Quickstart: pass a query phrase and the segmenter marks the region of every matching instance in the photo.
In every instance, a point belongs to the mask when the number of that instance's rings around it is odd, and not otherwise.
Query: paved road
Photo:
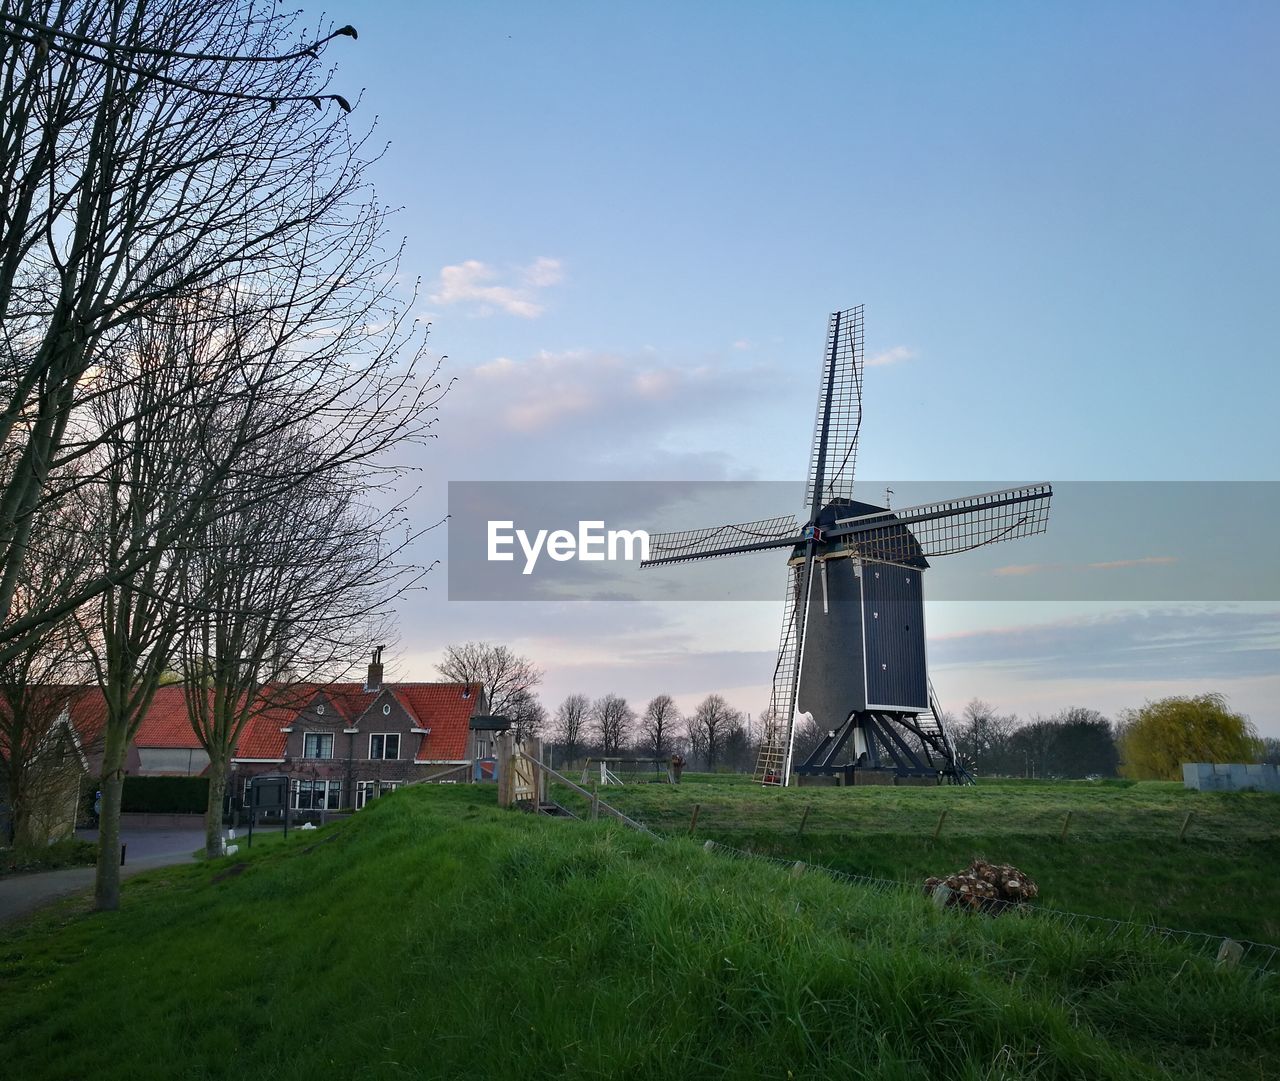
[[[92,888],[95,872],[93,867],[79,867],[47,872],[0,877],[0,923],[17,919],[54,900]],[[158,867],[193,861],[193,852],[204,846],[203,830],[133,830],[122,833],[122,840],[126,846],[126,863],[122,870],[122,878]],[[97,841],[97,830],[79,830],[76,837],[91,841]]]

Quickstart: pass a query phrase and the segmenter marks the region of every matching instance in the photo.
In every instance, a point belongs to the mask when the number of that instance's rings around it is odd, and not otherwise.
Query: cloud
[[[874,355],[866,360],[866,366],[871,367],[886,366],[914,359],[917,354],[913,349],[903,345],[897,345]]]
[[[748,350],[752,348],[752,343],[746,339],[738,339],[732,343],[732,348],[736,350],[743,351]]]
[[[472,305],[477,315],[488,315],[498,310],[527,319],[537,318],[546,310],[539,297],[539,292],[563,281],[563,271],[559,260],[540,256],[527,266],[512,268],[503,283],[503,275],[495,268],[476,259],[442,268],[438,288],[428,297],[433,303],[443,306],[458,304]]]
[[[995,577],[1019,577],[1042,573],[1047,571],[1064,569],[1064,564],[1023,564],[1021,565],[1007,565],[996,568],[991,572]]]
[[[579,349],[560,351],[542,350],[523,360],[503,356],[477,366],[461,377],[455,401],[461,408],[482,408],[490,423],[515,434],[530,435],[561,429],[569,422],[607,435],[611,444],[636,435],[652,447],[658,435],[680,422],[712,415],[730,402],[755,394],[761,373],[722,363],[681,363],[657,360],[651,353],[634,358],[603,351]]]
[[[930,658],[938,668],[980,668],[1004,670],[1030,680],[1184,680],[1201,683],[1274,674],[1280,643],[1280,610],[1244,608],[1212,609],[1199,606],[1132,609],[1116,613],[937,636],[930,639]]]
[[[1150,556],[1137,558],[1077,564],[1063,563],[1045,563],[1005,565],[993,569],[990,573],[996,577],[1023,577],[1050,572],[1085,570],[1104,570],[1123,569],[1148,566],[1166,566],[1178,563],[1177,557],[1167,556]]]
[[[1153,565],[1171,565],[1178,562],[1177,557],[1163,556],[1152,556],[1133,559],[1090,563],[1086,566],[1090,569],[1111,569]]]

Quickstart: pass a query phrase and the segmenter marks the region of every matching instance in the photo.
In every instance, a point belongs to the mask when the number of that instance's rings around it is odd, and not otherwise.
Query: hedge
[[[204,813],[207,807],[209,782],[207,777],[147,777],[127,776],[124,782],[122,798],[122,811],[130,813]]]

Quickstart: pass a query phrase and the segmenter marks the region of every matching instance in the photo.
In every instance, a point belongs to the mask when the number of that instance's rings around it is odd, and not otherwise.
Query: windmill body
[[[760,783],[786,785],[797,779],[820,783],[963,783],[972,779],[955,749],[928,679],[923,582],[929,559],[1044,531],[1052,488],[1037,484],[897,510],[853,499],[853,471],[860,425],[863,360],[862,307],[830,316],[813,438],[804,523],[792,516],[651,536],[649,565],[692,561],[770,549],[789,549],[782,633],[756,775]],[[803,762],[792,761],[797,726],[811,718],[826,736]]]

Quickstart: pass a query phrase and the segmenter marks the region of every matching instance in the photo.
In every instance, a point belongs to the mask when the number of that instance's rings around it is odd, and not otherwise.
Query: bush
[[[207,808],[209,783],[206,777],[130,777],[125,778],[122,797],[122,811],[128,813],[168,813],[172,814],[191,813],[203,814]]]
[[[97,847],[94,843],[76,838],[68,838],[45,847],[25,850],[5,848],[0,850],[0,875],[19,872],[43,871],[78,866],[94,865],[96,859]]]

